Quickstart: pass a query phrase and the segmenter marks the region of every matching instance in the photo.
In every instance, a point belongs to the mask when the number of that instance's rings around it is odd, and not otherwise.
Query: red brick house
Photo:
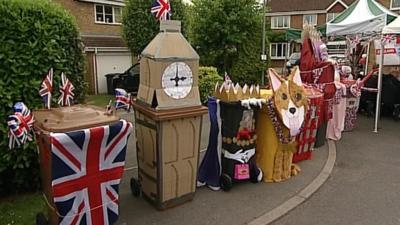
[[[104,75],[110,73],[123,72],[131,66],[134,59],[133,58],[122,38],[122,10],[124,6],[124,0],[52,0],[60,4],[73,15],[76,19],[85,48],[86,64],[86,74],[85,78],[89,85],[89,93],[94,94],[106,93],[107,89],[106,80]]]
[[[316,25],[318,27],[322,26],[334,18],[356,0],[274,0],[269,0],[268,5],[267,20],[273,33],[283,33],[290,28],[301,29],[304,22]],[[282,68],[286,57],[289,57],[291,53],[300,51],[299,45],[292,46],[286,41],[276,41],[272,40],[269,50],[269,54],[271,58],[272,67]],[[400,0],[376,0],[384,6],[396,12],[400,9]]]

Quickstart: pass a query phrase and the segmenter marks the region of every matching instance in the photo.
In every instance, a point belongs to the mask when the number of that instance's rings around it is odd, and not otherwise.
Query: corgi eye
[[[302,99],[302,95],[299,93],[298,93],[295,95],[296,101],[300,101]]]
[[[282,93],[282,96],[281,96],[283,100],[287,100],[288,96],[284,93]]]

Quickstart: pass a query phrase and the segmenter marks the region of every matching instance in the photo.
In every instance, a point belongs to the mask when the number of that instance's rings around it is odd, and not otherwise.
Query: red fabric
[[[303,43],[301,51],[301,59],[300,66],[301,76],[303,83],[314,86],[317,86],[324,94],[324,102],[322,105],[322,112],[323,112],[319,121],[321,123],[326,122],[332,118],[332,113],[330,109],[332,105],[331,101],[335,94],[336,90],[334,83],[334,77],[335,69],[331,62],[316,62],[312,46],[311,40],[307,38]],[[314,71],[317,69],[322,69],[320,76],[316,80]]]
[[[310,160],[312,157],[312,151],[307,151],[309,152],[299,153],[294,153],[293,156],[292,162],[295,163],[305,160]]]
[[[313,69],[314,67],[315,61],[314,54],[311,41],[310,39],[306,39],[303,43],[301,50],[300,65],[300,71],[308,71]]]

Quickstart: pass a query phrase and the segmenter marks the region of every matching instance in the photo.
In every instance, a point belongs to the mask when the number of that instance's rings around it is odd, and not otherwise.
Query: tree
[[[247,77],[252,77],[251,81],[254,82],[258,81],[262,70],[266,67],[260,60],[261,51],[262,23],[262,11],[260,5],[257,0],[195,0],[192,11],[193,15],[190,34],[192,43],[196,48],[201,57],[201,63],[204,65],[216,66],[221,72],[227,71],[228,73],[237,72],[243,74],[236,74],[238,81],[245,81]]]
[[[159,31],[159,22],[155,18],[150,12],[152,1],[146,0],[126,0],[126,6],[123,12],[123,36],[128,46],[133,54],[139,55],[147,45],[156,35]],[[185,34],[186,17],[185,16],[185,4],[180,0],[170,0],[171,7],[172,11],[172,19],[182,21],[182,33]]]

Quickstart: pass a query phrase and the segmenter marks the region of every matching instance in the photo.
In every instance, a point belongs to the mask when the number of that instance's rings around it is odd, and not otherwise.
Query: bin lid
[[[34,116],[35,120],[34,127],[50,132],[65,132],[105,125],[110,124],[119,120],[118,116],[112,115],[106,115],[104,112],[105,110],[99,107],[88,105],[72,105],[74,106],[48,109],[36,110],[33,111]]]

